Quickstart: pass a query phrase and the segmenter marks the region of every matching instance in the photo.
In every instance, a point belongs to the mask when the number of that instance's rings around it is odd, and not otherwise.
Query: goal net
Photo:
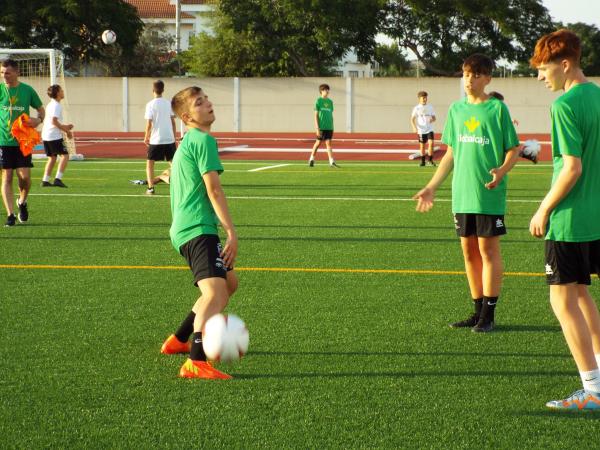
[[[8,59],[12,59],[18,62],[19,66],[19,80],[30,85],[36,90],[45,107],[49,100],[46,93],[49,86],[55,84],[59,84],[65,93],[65,97],[61,102],[63,109],[63,123],[72,123],[69,116],[69,100],[64,74],[64,58],[61,51],[52,49],[6,49],[0,48],[0,60]],[[83,155],[77,154],[74,137],[70,139],[64,134],[64,142],[69,154],[69,159],[83,159]],[[45,157],[42,146],[34,148],[34,157]]]

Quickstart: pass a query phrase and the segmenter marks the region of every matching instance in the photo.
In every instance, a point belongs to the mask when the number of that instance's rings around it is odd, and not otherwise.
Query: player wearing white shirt
[[[155,161],[161,161],[165,160],[171,162],[176,150],[175,137],[176,133],[175,116],[172,110],[170,102],[162,97],[164,90],[164,84],[162,80],[158,80],[153,83],[153,91],[154,99],[147,103],[145,113],[146,124],[144,142],[148,146],[146,170],[148,187],[146,193],[150,195],[154,194],[154,165]]]
[[[411,123],[413,131],[418,134],[419,146],[421,157],[421,161],[420,166],[425,166],[425,144],[429,143],[428,148],[429,161],[431,165],[435,166],[433,159],[434,134],[433,129],[433,123],[436,119],[435,112],[433,106],[427,104],[428,96],[427,92],[421,90],[417,95],[420,103],[414,107],[411,116]]]
[[[51,99],[46,108],[46,113],[41,134],[45,151],[48,157],[41,185],[43,187],[55,186],[65,188],[67,187],[62,180],[69,158],[68,152],[65,148],[63,140],[63,133],[65,133],[69,139],[73,137],[71,131],[73,128],[73,124],[63,124],[62,109],[60,102],[64,97],[64,92],[60,85],[53,85],[48,88],[47,93]],[[54,181],[50,184],[50,177],[58,156],[60,154],[60,160]]]

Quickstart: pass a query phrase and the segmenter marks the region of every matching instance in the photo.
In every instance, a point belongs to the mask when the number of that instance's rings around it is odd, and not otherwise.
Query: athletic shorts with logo
[[[333,137],[333,130],[319,130],[319,132],[317,135],[317,140],[323,141],[327,140],[331,140]]]
[[[573,283],[585,285],[591,285],[591,274],[594,273],[600,277],[600,240],[588,242],[568,242],[545,240],[545,265],[546,281],[548,285],[557,285]]]
[[[170,161],[172,160],[176,150],[176,146],[174,142],[170,144],[160,144],[154,145],[152,144],[148,146],[147,155],[147,160],[160,161]]]
[[[459,237],[468,237],[474,235],[478,237],[492,237],[506,234],[506,228],[504,222],[504,215],[492,215],[469,213],[454,213],[454,219],[456,232]]]
[[[181,255],[186,259],[194,277],[194,284],[197,285],[199,281],[208,278],[213,278],[217,277],[226,279],[226,272],[234,269],[225,267],[221,256],[222,248],[218,235],[201,235],[192,239],[181,246],[180,251]]]
[[[418,134],[418,139],[419,143],[423,143],[423,144],[427,143],[429,139],[434,140],[434,133],[435,132],[431,131],[428,133],[422,134]]]
[[[32,159],[32,155],[24,156],[18,146],[0,146],[0,168],[5,169],[29,168],[33,167]]]
[[[59,139],[57,140],[47,141],[43,141],[45,152],[47,156],[65,155],[69,153],[65,148],[63,139]]]

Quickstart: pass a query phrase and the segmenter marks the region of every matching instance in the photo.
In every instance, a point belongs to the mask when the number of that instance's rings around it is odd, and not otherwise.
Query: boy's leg
[[[495,236],[491,237],[478,237],[478,244],[482,260],[482,272],[483,302],[481,315],[478,323],[473,331],[492,331],[494,324],[494,317],[495,309],[501,289],[503,270],[503,265],[500,247],[500,236]]]
[[[585,285],[578,285],[578,302],[587,324],[591,335],[593,349],[598,367],[600,367],[600,313],[594,300],[589,293],[588,287]]]
[[[18,208],[19,208],[18,217],[20,222],[27,222],[29,215],[27,207],[27,200],[28,196],[31,186],[31,169],[28,167],[21,167],[16,169],[18,180],[19,192],[19,196],[17,200]]]
[[[328,153],[329,162],[330,166],[334,167],[338,167],[333,156],[332,144],[332,140],[330,139],[326,139],[328,140],[325,140],[327,155]]]
[[[320,146],[321,141],[318,139],[317,138],[313,146],[310,157],[309,158],[309,166],[312,167],[314,166],[314,160],[316,153]]]
[[[462,328],[475,326],[479,320],[482,306],[483,291],[482,278],[482,261],[476,235],[460,237],[461,245],[465,266],[466,273],[470,292],[474,305],[474,313],[466,319],[449,325],[454,328]]]
[[[148,189],[152,189],[153,187],[154,175],[154,160],[148,159],[147,158],[146,165],[146,177],[148,184]]]
[[[435,164],[433,160],[434,150],[434,141],[433,137],[430,137],[428,141],[428,149],[429,161],[431,164],[431,165],[435,166]]]
[[[419,141],[419,149],[421,156],[421,161],[420,166],[425,166],[425,160],[426,156],[425,149],[425,144],[426,143],[422,142],[422,138],[420,136]]]
[[[55,178],[53,184],[55,186],[66,188],[67,186],[62,182],[62,178],[63,176],[69,161],[69,155],[67,154],[61,154],[59,163]]]
[[[2,169],[2,199],[8,216],[14,215],[14,199],[12,183],[13,183],[13,169]]]
[[[48,156],[47,163],[46,163],[42,182],[42,186],[50,186],[51,184],[49,183],[51,176],[52,171],[54,167],[57,157],[56,155],[50,155],[52,156]]]

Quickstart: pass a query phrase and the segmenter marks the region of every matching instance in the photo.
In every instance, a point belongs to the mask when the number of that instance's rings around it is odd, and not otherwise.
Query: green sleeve
[[[551,118],[552,116],[552,133],[553,153],[557,152],[562,155],[567,155],[581,158],[582,154],[583,139],[578,126],[575,115],[569,105],[563,102],[558,102],[552,105]]]
[[[39,109],[43,104],[35,89],[31,88],[31,99],[30,104],[33,108],[38,109]]]
[[[202,139],[195,143],[197,145],[198,165],[201,175],[203,175],[211,171],[216,171],[219,173],[223,173],[223,168],[218,155],[218,149],[216,141],[212,136],[206,135],[204,139]]]
[[[447,145],[451,147],[456,148],[455,142],[455,138],[454,117],[453,110],[454,109],[450,108],[444,127],[442,135],[442,142]]]
[[[503,136],[504,148],[503,150],[506,152],[510,149],[519,145],[519,139],[510,114],[508,107],[504,103],[500,101],[501,109],[501,120]]]

